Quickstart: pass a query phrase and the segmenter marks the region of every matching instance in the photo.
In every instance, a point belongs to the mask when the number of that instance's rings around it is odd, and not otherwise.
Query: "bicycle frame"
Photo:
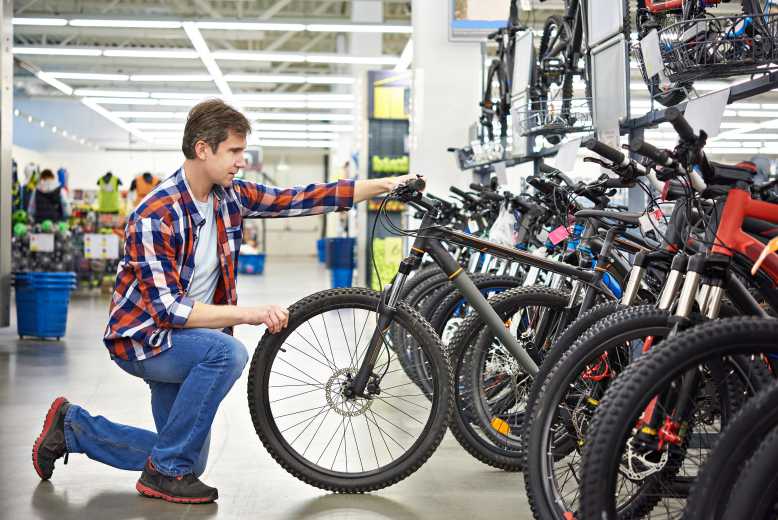
[[[384,344],[384,337],[392,321],[401,290],[408,275],[420,265],[424,255],[428,253],[462,294],[465,300],[482,318],[491,332],[496,336],[527,373],[533,376],[538,372],[537,364],[508,329],[502,319],[491,306],[485,297],[443,245],[443,242],[469,248],[501,258],[535,267],[574,279],[574,290],[579,290],[582,285],[588,286],[583,298],[584,305],[593,302],[597,292],[614,297],[610,290],[602,281],[605,270],[602,266],[589,270],[551,259],[536,256],[527,252],[493,243],[461,232],[433,225],[434,220],[428,212],[421,221],[420,231],[411,248],[410,255],[402,261],[394,281],[384,289],[379,308],[377,324],[369,343],[364,359],[354,380],[353,389],[355,395],[362,396],[371,377],[375,377],[372,371]],[[607,234],[601,251],[609,251],[617,240],[618,228],[613,228]]]
[[[645,7],[653,14],[682,9],[686,0],[645,0]],[[719,4],[721,0],[705,0],[704,3],[705,7],[714,6]]]

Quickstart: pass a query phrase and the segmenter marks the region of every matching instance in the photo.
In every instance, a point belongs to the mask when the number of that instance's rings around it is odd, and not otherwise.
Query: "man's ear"
[[[200,140],[195,143],[195,148],[194,146],[196,157],[201,160],[205,160],[207,157],[207,153],[208,145],[204,140]]]

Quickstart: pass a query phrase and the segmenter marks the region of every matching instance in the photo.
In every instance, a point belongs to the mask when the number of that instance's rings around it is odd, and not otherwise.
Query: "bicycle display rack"
[[[549,100],[544,108],[540,108],[539,103],[531,101],[517,120],[518,126],[516,130],[525,136],[562,136],[571,133],[593,132],[593,124],[591,110],[591,98],[572,98],[568,99],[561,99]]]
[[[728,77],[762,73],[778,69],[778,14],[744,16],[714,17],[674,23],[659,30],[660,48],[667,78],[671,83],[686,83],[696,80]],[[644,79],[648,84],[642,53],[633,48],[633,55],[638,58]]]

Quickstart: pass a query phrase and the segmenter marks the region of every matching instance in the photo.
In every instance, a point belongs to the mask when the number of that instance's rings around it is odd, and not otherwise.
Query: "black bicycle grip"
[[[586,139],[581,142],[581,145],[616,164],[621,164],[625,162],[625,156],[622,152],[603,143],[592,137]]]
[[[477,192],[481,192],[487,189],[484,185],[477,183],[472,183],[469,185],[470,189],[471,189]]]
[[[417,178],[406,182],[405,186],[411,190],[420,192],[424,190],[426,186],[426,181],[422,178]]]
[[[497,201],[502,201],[506,198],[505,197],[496,192],[485,190],[480,193],[481,197],[488,200]]]
[[[661,165],[668,165],[670,158],[669,154],[667,152],[663,151],[644,141],[643,137],[635,137],[630,140],[629,147],[632,152],[642,155],[652,160]]]
[[[469,193],[465,192],[454,186],[451,186],[450,189],[451,192],[461,197],[465,200],[470,202],[474,202],[475,198],[471,195]]]
[[[668,122],[670,122],[682,140],[689,142],[695,141],[698,137],[681,112],[675,107],[666,108],[665,115]]]

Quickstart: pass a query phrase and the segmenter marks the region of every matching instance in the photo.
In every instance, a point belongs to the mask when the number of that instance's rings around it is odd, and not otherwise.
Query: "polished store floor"
[[[0,519],[106,519],[110,520],[207,518],[302,519],[462,519],[500,517],[516,519],[531,518],[520,475],[495,470],[480,463],[465,453],[449,433],[431,459],[416,474],[389,488],[366,495],[334,495],[301,483],[282,469],[264,449],[253,430],[246,400],[246,371],[221,406],[214,423],[209,464],[201,480],[220,489],[218,503],[201,506],[176,505],[139,496],[134,487],[139,474],[107,467],[80,455],[72,455],[66,467],[60,458],[50,482],[41,482],[32,468],[30,454],[33,441],[39,432],[45,412],[53,398],[61,394],[95,414],[118,422],[153,429],[147,385],[121,371],[109,358],[100,339],[107,320],[107,296],[75,296],[70,306],[67,336],[61,341],[19,340],[14,326],[0,330],[0,462]],[[238,278],[239,298],[242,304],[276,303],[286,305],[328,286],[328,272],[313,259],[270,258],[264,276]],[[247,326],[237,327],[236,336],[253,352],[263,330]]]

